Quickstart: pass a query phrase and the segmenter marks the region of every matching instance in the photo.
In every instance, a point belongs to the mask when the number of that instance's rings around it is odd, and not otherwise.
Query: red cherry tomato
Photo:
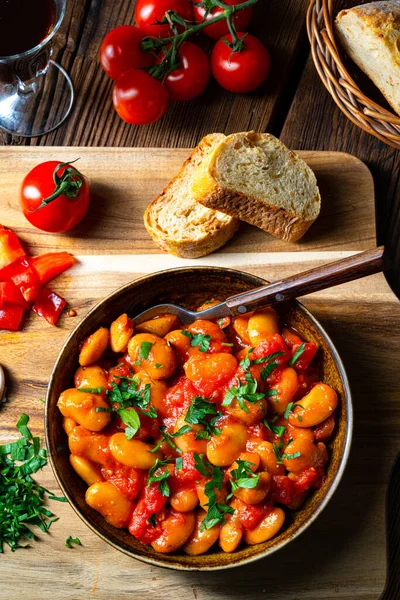
[[[168,24],[158,24],[163,18],[166,12],[170,10],[177,12],[182,17],[186,20],[191,21],[193,17],[191,4],[189,0],[138,0],[136,5],[134,14],[136,25],[145,35],[160,38],[164,38],[170,36],[173,32]]]
[[[114,106],[119,116],[125,121],[131,124],[140,125],[151,123],[161,118],[167,110],[169,101],[169,96],[167,90],[159,81],[143,71],[133,69],[122,74],[115,83],[113,93],[113,100]]]
[[[220,85],[227,90],[236,93],[244,93],[249,92],[259,87],[266,78],[268,74],[270,66],[270,57],[268,51],[259,39],[252,35],[248,34],[243,41],[244,47],[240,52],[236,52],[232,54],[232,49],[221,40],[216,43],[213,49],[211,57],[211,67],[213,75]],[[225,39],[232,43],[232,35],[227,35]],[[246,34],[238,33],[239,40]]]
[[[90,191],[87,179],[72,166],[68,164],[61,166],[59,161],[48,161],[38,165],[27,174],[22,183],[20,198],[21,207],[24,215],[31,224],[44,231],[57,233],[68,231],[79,223],[85,215],[88,209],[90,201]],[[42,201],[52,196],[57,187],[60,193],[64,188],[66,193],[62,193],[57,197],[41,208]],[[58,179],[60,186],[55,183],[55,175]],[[75,185],[80,184],[79,190]],[[75,197],[68,197],[68,193]],[[69,186],[64,185],[69,182]]]
[[[172,100],[187,101],[199,96],[205,89],[209,81],[211,73],[208,57],[200,47],[186,40],[179,49],[180,64],[180,68],[173,71],[166,77],[164,84]],[[163,51],[161,51],[157,60],[158,65],[165,56]]]
[[[150,65],[154,63],[154,56],[151,54],[142,50],[140,44],[144,36],[143,32],[136,27],[128,25],[124,25],[112,29],[105,37],[100,47],[100,62],[104,70],[109,77],[115,80],[124,72],[131,69],[138,69]]]
[[[226,18],[214,24],[206,27],[201,31],[210,38],[218,39],[230,33],[227,25]],[[246,31],[251,20],[253,11],[252,7],[250,7],[237,12],[234,16],[233,21],[237,31]],[[194,18],[197,23],[203,23],[206,12],[206,8],[202,6],[198,6],[194,5],[193,11]],[[206,19],[207,21],[223,13],[224,9],[217,7],[210,11]],[[224,3],[231,6],[241,4],[244,0],[224,0]]]

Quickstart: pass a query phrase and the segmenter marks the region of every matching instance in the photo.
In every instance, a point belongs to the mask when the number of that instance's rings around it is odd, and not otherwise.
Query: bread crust
[[[175,256],[193,259],[208,255],[223,246],[235,233],[239,227],[240,221],[235,218],[228,218],[224,215],[219,215],[214,211],[210,211],[210,215],[207,215],[207,223],[203,230],[203,235],[193,239],[188,236],[177,239],[160,227],[155,215],[157,207],[162,204],[164,209],[174,192],[177,183],[183,182],[190,174],[194,165],[200,162],[204,156],[208,155],[213,147],[226,137],[222,134],[210,134],[201,140],[200,144],[195,148],[186,160],[178,173],[169,183],[163,191],[147,208],[144,214],[144,223],[148,232],[159,248]],[[197,204],[193,198],[193,207]]]
[[[346,51],[352,59],[372,80],[396,112],[400,115],[400,97],[396,92],[400,78],[400,0],[380,0],[340,11],[336,18],[335,27],[340,41]],[[358,23],[367,33],[375,37],[376,45],[371,53],[367,53],[360,48],[360,39],[362,32],[352,32],[350,18],[358,19]],[[368,63],[374,60],[378,63],[383,60],[384,54],[387,61],[389,55],[391,64],[386,70],[383,65],[374,72]]]
[[[216,157],[223,142],[220,143],[207,159],[203,161],[198,170],[192,188],[195,199],[206,207],[226,213],[259,228],[276,237],[289,242],[296,242],[303,236],[316,219],[307,220],[298,215],[293,214],[282,208],[275,206],[250,195],[231,190],[217,184],[214,172]],[[250,136],[258,136],[253,132],[236,134],[229,137]],[[288,157],[295,157],[294,153],[288,149]],[[271,134],[261,134],[267,136]]]

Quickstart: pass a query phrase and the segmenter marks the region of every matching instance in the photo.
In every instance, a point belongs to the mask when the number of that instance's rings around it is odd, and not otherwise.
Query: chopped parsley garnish
[[[301,452],[299,451],[295,452],[297,453],[289,454],[284,454],[283,453],[282,458],[289,460],[291,460],[297,458],[301,456]]]
[[[266,419],[263,422],[266,427],[273,433],[278,437],[282,437],[282,436],[286,431],[286,427],[284,426],[276,426],[274,425]]]
[[[159,363],[156,363],[155,366],[156,369],[159,369],[163,367],[163,365]]]
[[[294,403],[292,402],[290,402],[287,406],[283,416],[284,416],[285,419],[288,419],[293,407]]]
[[[112,390],[107,390],[106,394],[111,403],[119,404],[118,408],[113,407],[109,408],[97,407],[95,412],[110,412],[118,414],[122,421],[126,425],[125,434],[128,440],[136,434],[140,427],[140,418],[137,411],[153,419],[157,418],[157,412],[154,406],[150,406],[151,392],[151,384],[145,384],[144,388],[139,391],[138,387],[140,383],[138,379],[126,377],[121,377],[118,386],[113,380],[112,385]],[[137,410],[131,410],[132,408]]]
[[[257,381],[251,377],[249,371],[246,375],[246,383],[243,383],[237,378],[237,386],[232,386],[226,393],[221,406],[229,406],[235,398],[243,412],[250,413],[244,401],[254,403],[264,398],[265,394],[261,393],[257,393]]]
[[[103,386],[96,388],[78,388],[79,393],[80,392],[96,394],[100,394],[103,390]]]
[[[248,348],[246,352],[245,358],[240,362],[240,366],[244,371],[248,371],[250,367],[251,362],[249,358],[249,354],[255,349],[253,348]]]
[[[156,527],[157,521],[157,517],[156,513],[153,513],[147,520],[147,521],[153,528]]]
[[[192,430],[192,429],[189,425],[181,427],[176,433],[171,434],[167,431],[165,426],[161,426],[158,428],[162,436],[160,440],[156,445],[150,452],[154,453],[154,452],[158,451],[161,446],[164,442],[167,442],[173,450],[181,454],[182,450],[177,447],[172,438],[176,438]]]
[[[79,538],[77,537],[68,536],[65,541],[65,546],[68,548],[72,549],[73,547],[72,543],[77,545],[82,546],[82,544]]]
[[[151,348],[153,344],[150,342],[143,341],[145,342],[142,342],[140,347],[139,354],[137,361],[134,362],[135,365],[138,366],[140,365],[142,359],[146,360],[148,358]]]
[[[283,442],[281,438],[278,447],[275,442],[274,444],[273,442],[273,448],[277,463],[279,465],[283,464],[283,460],[291,460],[297,458],[301,456],[301,452],[300,451],[290,454],[285,453],[281,453],[283,449]],[[287,442],[286,447],[286,449],[293,440],[292,438]]]
[[[202,352],[207,352],[210,346],[211,340],[211,336],[207,334],[204,335],[200,333],[194,334],[186,330],[182,330],[181,333],[187,337],[191,339],[191,347],[199,346],[199,350]]]
[[[0,552],[3,552],[3,545],[6,544],[14,551],[19,548],[24,548],[30,545],[22,543],[26,540],[33,540],[36,536],[30,527],[37,526],[43,533],[47,533],[52,523],[59,519],[51,511],[44,507],[46,497],[51,500],[67,502],[65,496],[59,497],[55,496],[45,488],[39,485],[30,476],[47,464],[47,452],[45,448],[41,448],[40,437],[33,437],[27,425],[29,418],[26,414],[22,414],[16,426],[21,436],[16,441],[0,446]]]
[[[267,363],[261,372],[261,378],[264,382],[279,365],[275,360],[277,358],[285,354],[283,351],[279,351],[258,359],[252,360],[253,364],[262,364]]]
[[[204,430],[200,430],[196,432],[195,439],[210,439],[212,435],[220,435],[222,431],[214,426],[222,414],[216,410],[216,404],[211,402],[206,397],[196,396],[193,399],[185,416],[185,422],[192,424],[201,424],[204,428]],[[207,420],[208,415],[213,417],[211,419]]]
[[[182,457],[177,457],[175,461],[175,465],[176,471],[182,470],[183,468],[183,461]]]
[[[222,503],[218,503],[215,490],[222,490],[223,484],[223,473],[221,469],[212,465],[205,459],[203,454],[199,455],[196,451],[194,454],[195,466],[199,473],[207,478],[211,478],[205,485],[204,492],[208,499],[206,515],[200,527],[200,531],[206,529],[210,529],[217,524],[224,522],[225,513],[234,514],[234,508]]]
[[[288,363],[289,366],[294,366],[294,365],[298,359],[303,353],[304,352],[306,347],[306,343],[303,342],[301,345],[292,357]]]
[[[166,471],[157,476],[154,476],[155,471],[164,465],[172,463],[170,459],[162,461],[161,462],[158,458],[155,463],[149,471],[148,476],[149,474],[147,486],[150,487],[152,483],[158,483],[158,488],[161,494],[166,497],[170,497],[170,489],[167,480],[171,473],[169,470]]]
[[[232,493],[236,491],[239,488],[244,488],[249,489],[257,487],[260,478],[260,474],[256,474],[252,471],[251,467],[255,466],[253,463],[239,459],[236,459],[237,468],[231,471],[231,477],[230,484],[231,482]]]

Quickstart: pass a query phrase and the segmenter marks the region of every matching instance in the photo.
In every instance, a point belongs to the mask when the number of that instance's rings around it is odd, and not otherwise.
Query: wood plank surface
[[[51,502],[51,508],[61,517],[48,534],[27,551],[6,552],[1,561],[5,576],[0,589],[0,599],[15,600],[28,590],[31,598],[75,600],[90,597],[102,600],[130,598],[134,600],[175,600],[177,596],[199,600],[229,599],[314,600],[377,600],[385,582],[385,494],[390,468],[400,443],[400,411],[397,395],[399,366],[400,306],[381,274],[370,278],[306,297],[305,303],[327,329],[345,362],[354,396],[355,422],[354,440],[348,467],[339,489],[325,511],[306,533],[271,558],[227,573],[177,573],[142,564],[115,551],[90,532],[68,505]],[[30,414],[33,433],[43,434],[43,406],[38,399],[44,396],[51,368],[67,334],[98,300],[139,275],[186,262],[160,253],[145,234],[141,214],[147,201],[161,189],[188,151],[78,150],[96,191],[97,214],[75,233],[57,237],[32,229],[19,213],[17,194],[21,175],[35,162],[53,157],[53,149],[2,149],[0,163],[8,166],[0,171],[0,185],[3,193],[2,220],[19,234],[33,254],[64,248],[79,256],[79,264],[52,285],[78,311],[77,319],[63,315],[58,328],[51,328],[31,313],[22,333],[0,333],[0,363],[5,366],[9,384],[8,401],[1,411],[1,441],[16,439],[15,422],[22,411]],[[374,245],[373,188],[368,170],[354,158],[334,153],[303,153],[317,173],[327,173],[324,200],[328,207],[330,226],[315,223],[315,232],[300,247],[285,244],[251,228],[243,230],[225,250],[190,264],[236,265],[240,269],[274,280]],[[58,492],[50,467],[46,467],[37,479],[47,487]],[[67,549],[63,542],[68,535],[81,537],[82,548]],[[157,158],[151,177],[137,165],[148,166],[150,156]],[[63,149],[67,159],[75,157],[75,149]],[[335,219],[345,227],[337,237]],[[358,214],[363,214],[363,228],[359,226]],[[103,169],[111,164],[108,175]]]

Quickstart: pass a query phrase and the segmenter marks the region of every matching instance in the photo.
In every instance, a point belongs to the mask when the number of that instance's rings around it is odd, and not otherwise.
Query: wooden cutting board
[[[0,333],[0,363],[5,366],[9,384],[8,401],[1,411],[0,439],[2,443],[16,438],[15,423],[22,412],[30,414],[33,433],[43,434],[43,406],[38,399],[45,395],[47,381],[57,355],[67,334],[97,301],[115,289],[140,275],[167,268],[188,265],[217,265],[235,267],[272,280],[375,246],[374,192],[372,178],[366,166],[352,156],[343,153],[301,152],[318,177],[323,199],[322,214],[300,243],[290,245],[245,224],[235,238],[221,251],[203,259],[186,261],[160,253],[146,233],[141,216],[145,207],[177,171],[189,151],[167,149],[57,148],[0,148],[0,222],[16,231],[32,254],[67,248],[79,258],[79,264],[51,285],[79,312],[76,319],[63,315],[57,328],[52,328],[32,313],[22,333]],[[94,535],[67,504],[50,503],[60,519],[30,550],[5,553],[0,559],[3,574],[0,599],[15,600],[23,593],[44,600],[84,598],[146,600],[175,600],[177,596],[199,600],[227,599],[310,600],[352,599],[377,600],[385,582],[385,492],[390,468],[400,444],[399,372],[400,306],[382,275],[378,275],[307,297],[304,302],[327,329],[345,362],[354,396],[355,420],[354,440],[349,464],[341,485],[324,513],[300,538],[270,558],[230,572],[212,573],[180,573],[149,566],[118,553]],[[18,189],[23,176],[36,164],[45,160],[67,161],[80,157],[79,168],[90,178],[93,195],[90,213],[72,233],[56,236],[32,229],[19,211]],[[49,466],[36,479],[50,489],[59,492]],[[79,536],[84,546],[70,550],[63,545],[68,535]]]

